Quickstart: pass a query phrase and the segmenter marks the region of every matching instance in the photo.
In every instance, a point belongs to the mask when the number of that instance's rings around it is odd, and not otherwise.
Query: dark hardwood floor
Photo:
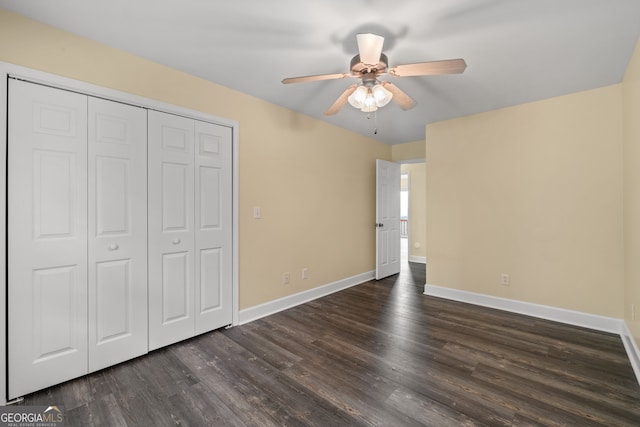
[[[379,281],[371,281],[242,326],[209,333],[91,375],[27,396],[23,405],[64,405],[68,426],[162,426],[167,425],[212,426],[273,426],[296,425],[338,426],[374,425],[385,426],[560,426],[640,426],[640,391],[619,336],[422,295],[425,265],[407,264],[399,275]]]

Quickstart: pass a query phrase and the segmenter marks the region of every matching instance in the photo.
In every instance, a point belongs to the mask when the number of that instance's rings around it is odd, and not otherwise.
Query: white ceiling
[[[640,0],[392,0],[240,0],[226,1],[204,0],[112,0],[99,2],[83,0],[0,0],[1,7],[154,61],[391,144],[425,139],[425,124],[503,107],[608,85],[620,82],[640,34]],[[393,103],[379,110],[375,119],[347,105],[336,116],[326,117],[322,114],[355,79],[336,80],[284,85],[279,82],[285,77],[315,74],[348,72],[350,58],[357,53],[355,33],[372,32],[383,36],[390,65],[463,57],[468,65],[464,74],[443,76],[388,78],[417,101],[415,109],[403,111]]]

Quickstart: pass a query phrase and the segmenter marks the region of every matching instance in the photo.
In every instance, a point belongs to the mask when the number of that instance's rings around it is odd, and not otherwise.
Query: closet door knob
[[[182,241],[178,238],[172,240],[172,244],[176,245],[180,243]]]
[[[113,243],[109,245],[108,248],[111,251],[117,250],[120,247],[117,244]]]

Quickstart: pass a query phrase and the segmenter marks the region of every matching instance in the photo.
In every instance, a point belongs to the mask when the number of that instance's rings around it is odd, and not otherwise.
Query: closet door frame
[[[6,279],[7,265],[6,240],[7,236],[6,221],[7,196],[6,192],[7,178],[7,103],[8,99],[7,78],[15,78],[100,98],[173,114],[228,127],[232,129],[232,247],[232,326],[239,324],[238,255],[238,233],[239,137],[239,125],[237,121],[222,118],[198,111],[111,89],[0,61],[0,140],[0,225],[0,296],[0,406],[8,403],[6,392],[7,388],[6,353],[6,310],[7,306],[6,293],[7,286]]]

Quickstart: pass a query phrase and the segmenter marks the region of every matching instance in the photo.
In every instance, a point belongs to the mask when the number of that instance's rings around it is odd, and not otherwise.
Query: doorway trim
[[[7,201],[6,197],[7,173],[7,151],[8,147],[7,128],[8,77],[16,78],[44,85],[149,109],[165,112],[232,128],[232,299],[232,325],[239,325],[239,233],[238,229],[239,209],[238,197],[239,193],[239,122],[215,116],[207,113],[120,91],[5,62],[0,63],[0,131],[0,223],[4,225],[0,227],[0,289],[0,405],[7,405],[7,363],[6,359],[7,327],[6,319],[7,305]]]

